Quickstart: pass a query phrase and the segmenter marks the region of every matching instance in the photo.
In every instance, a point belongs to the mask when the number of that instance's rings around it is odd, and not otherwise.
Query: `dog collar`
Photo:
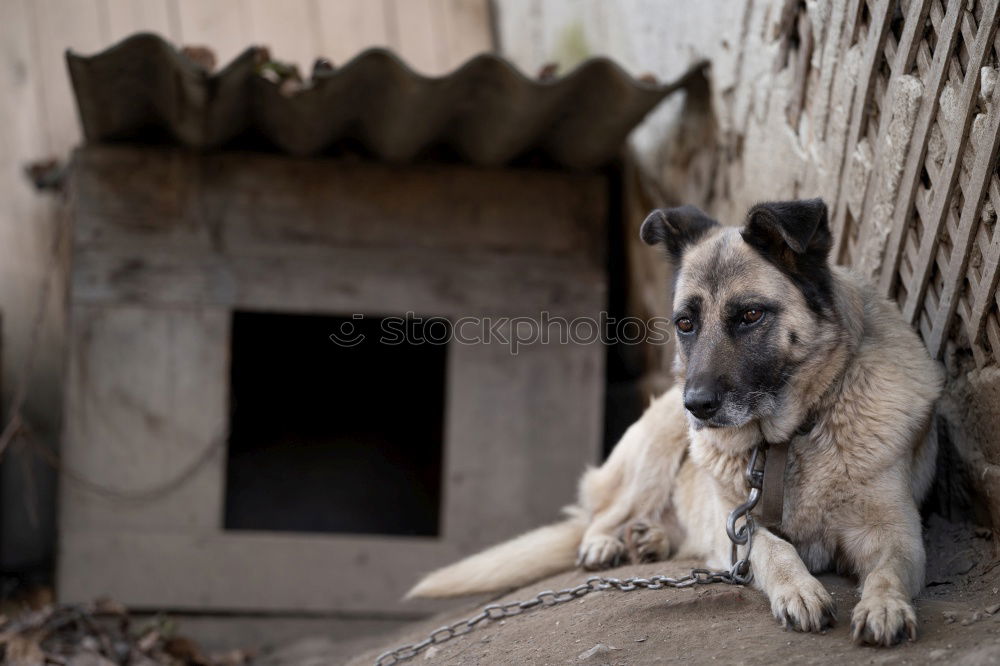
[[[766,443],[765,456],[760,505],[760,520],[766,527],[779,527],[782,521],[785,477],[789,450],[791,443],[795,438],[809,434],[815,425],[815,418],[809,417],[796,430],[789,439],[776,443]]]

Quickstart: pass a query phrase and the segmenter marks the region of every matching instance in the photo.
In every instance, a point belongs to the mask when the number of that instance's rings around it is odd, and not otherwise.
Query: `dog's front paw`
[[[917,634],[917,622],[915,613],[909,601],[896,595],[884,595],[880,594],[862,598],[853,610],[851,628],[854,642],[873,645],[892,646],[907,638],[915,641]]]
[[[771,611],[784,627],[804,632],[820,631],[833,625],[836,620],[836,608],[832,597],[818,580],[810,576],[805,576],[799,581],[778,586],[771,596]]]
[[[669,541],[662,527],[642,521],[636,521],[626,527],[624,540],[631,560],[636,563],[643,562],[652,562],[666,559],[669,554]]]
[[[586,539],[581,543],[578,553],[577,563],[585,569],[590,570],[598,570],[612,567],[621,563],[625,552],[625,544],[619,539],[609,535],[597,535]]]

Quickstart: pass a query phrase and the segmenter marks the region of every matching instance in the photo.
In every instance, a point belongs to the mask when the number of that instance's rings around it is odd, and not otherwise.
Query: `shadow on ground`
[[[973,529],[950,526],[942,521],[932,523],[928,538],[928,586],[917,602],[920,638],[889,650],[855,646],[849,641],[849,613],[859,597],[852,581],[832,574],[820,577],[837,601],[839,624],[821,634],[802,634],[785,630],[771,617],[765,596],[756,590],[718,585],[679,589],[598,592],[560,606],[535,610],[516,617],[481,625],[473,632],[428,650],[410,663],[459,664],[652,664],[673,662],[743,664],[914,664],[938,662],[952,664],[1000,664],[1000,565],[988,535],[977,536]],[[481,603],[416,623],[392,635],[347,642],[313,639],[284,646],[257,662],[272,666],[340,663],[371,664],[381,651],[424,638],[433,629],[474,614]],[[617,577],[684,574],[694,562],[664,562],[622,567],[607,573]],[[499,598],[503,601],[529,598],[541,590],[565,588],[583,581],[587,574],[577,571],[563,574]]]

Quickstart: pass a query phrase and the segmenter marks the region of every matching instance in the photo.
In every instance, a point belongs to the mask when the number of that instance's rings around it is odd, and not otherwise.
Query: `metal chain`
[[[756,525],[750,513],[759,501],[763,482],[763,469],[762,446],[753,448],[744,476],[750,488],[747,501],[735,508],[728,517],[726,531],[732,545],[730,570],[692,569],[690,573],[678,578],[659,575],[621,579],[611,577],[593,576],[577,586],[556,591],[546,590],[527,600],[487,605],[475,616],[438,628],[421,641],[384,652],[375,659],[375,666],[390,666],[413,658],[431,646],[439,645],[470,632],[480,623],[512,617],[541,607],[551,607],[579,599],[591,593],[613,589],[623,592],[629,592],[639,589],[657,590],[667,588],[685,588],[701,585],[720,583],[732,585],[747,585],[753,580],[749,558]],[[737,546],[746,546],[744,557],[738,559]],[[740,518],[744,519],[742,525],[736,526]]]

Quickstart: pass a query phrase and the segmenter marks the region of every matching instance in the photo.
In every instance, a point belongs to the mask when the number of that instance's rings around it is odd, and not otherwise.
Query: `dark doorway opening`
[[[398,318],[321,316],[240,311],[233,314],[230,407],[230,435],[226,465],[225,529],[438,536],[441,499],[446,356],[450,325],[445,319]]]

